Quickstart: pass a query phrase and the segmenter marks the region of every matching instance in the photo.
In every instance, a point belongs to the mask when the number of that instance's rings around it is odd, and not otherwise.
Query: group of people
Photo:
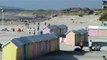
[[[93,46],[93,44],[92,40],[89,40],[88,44],[89,48],[89,51],[100,51],[101,47],[100,45],[96,44]],[[80,44],[80,51],[83,51],[84,43],[81,39]],[[106,56],[102,56],[103,60],[107,60]]]
[[[89,44],[89,51],[100,51],[101,47],[99,44],[95,44],[94,47],[91,39],[88,44]]]
[[[89,51],[100,51],[101,47],[100,45],[96,44],[93,46],[93,44],[92,40],[89,40],[88,44],[89,48]],[[84,44],[84,43],[81,39],[80,44],[80,49],[83,50]]]

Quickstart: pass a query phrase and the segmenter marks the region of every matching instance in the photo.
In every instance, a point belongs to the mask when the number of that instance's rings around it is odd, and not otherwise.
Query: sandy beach
[[[64,16],[60,16],[52,18],[52,19],[41,22],[40,23],[40,27],[39,25],[40,29],[39,31],[43,30],[43,28],[45,28],[48,24],[52,25],[59,25],[63,24],[67,26],[68,26],[68,31],[80,29],[87,29],[85,28],[91,25],[98,25],[98,26],[102,24],[100,23],[102,22],[98,21],[98,17],[99,19],[100,15],[89,15],[81,17],[77,16],[68,16],[62,15]],[[26,35],[24,36],[30,35],[28,33],[29,31],[27,27],[26,27],[24,22],[17,21],[19,22],[15,21],[12,21],[13,24],[9,24],[11,22],[6,23],[8,24],[5,23],[5,24],[0,26],[1,27],[0,30],[4,29],[5,28],[6,28],[10,31],[0,31],[0,37],[3,37],[1,38],[0,39],[0,41],[1,43],[6,40],[10,40],[10,38],[13,39],[11,38],[23,36]],[[39,26],[37,24],[38,22],[33,22],[33,23],[29,23],[29,27],[34,28],[36,29],[36,35],[38,33],[37,28]],[[20,33],[16,32],[12,32],[12,28],[16,28],[14,29],[19,28],[23,28],[23,31],[25,31]],[[45,25],[44,25],[46,21],[47,24]],[[4,38],[7,37],[9,38]],[[34,23],[35,23],[36,23],[35,25]]]
[[[82,29],[86,29],[88,26],[93,25],[98,25],[98,26],[102,24],[100,23],[102,22],[98,21],[98,17],[99,19],[100,15],[89,15],[81,17],[77,16],[68,16],[62,15],[64,16],[60,16],[52,18],[52,19],[41,22],[40,23],[40,27],[39,25],[40,29],[39,31],[40,31],[48,25],[48,24],[53,25],[59,25],[63,24],[67,26],[68,26],[68,31]],[[27,36],[31,34],[28,33],[28,29],[23,22],[15,21],[14,23],[13,21],[13,25],[12,23],[11,25],[9,21],[6,25],[6,22],[5,25],[1,25],[0,28],[6,28],[10,31],[0,31],[0,38],[1,36],[0,41],[2,44],[5,44],[11,40],[12,38],[16,38],[22,36]],[[99,55],[97,55],[96,54],[96,53],[94,53],[92,53],[96,55],[96,56],[97,57],[91,57],[93,56],[89,54],[91,53],[86,53],[88,54],[84,55],[86,57],[75,55],[76,58],[77,56],[79,60],[85,60],[85,59],[89,58],[92,59],[90,58],[96,59],[94,58],[99,58]],[[33,23],[29,23],[29,27],[32,27],[36,29],[36,34],[38,32],[37,29],[38,25],[37,24],[38,22],[33,22]],[[10,29],[15,28],[22,28],[23,25],[23,32],[12,32],[12,30]],[[56,56],[57,54],[53,57],[53,56],[50,57],[49,55],[50,58],[45,57],[45,59],[49,60],[53,58],[54,58],[60,59],[61,58],[61,60],[63,59],[60,57],[63,57],[61,56]],[[67,51],[71,50],[69,51],[74,50],[70,48],[70,49],[67,48],[71,47],[69,46],[67,47],[66,45],[62,45],[61,48],[61,50],[67,49],[69,50]],[[66,56],[69,56],[67,55],[64,56],[67,58],[63,58],[66,59],[68,59],[69,60],[73,58],[74,57],[68,58]],[[39,60],[43,60],[44,58],[43,56],[41,59],[37,59]],[[1,51],[0,53],[0,60],[1,60]],[[101,52],[102,55],[105,53]],[[86,51],[88,49],[86,46]],[[48,23],[45,25],[43,24]],[[71,55],[73,54],[69,55],[70,56],[73,56]],[[76,60],[78,59],[73,59]],[[34,23],[35,23],[36,23],[35,25]],[[74,46],[73,48],[75,48]],[[97,52],[97,54],[99,53]],[[66,54],[65,52],[64,54]],[[54,60],[56,59],[52,59]]]

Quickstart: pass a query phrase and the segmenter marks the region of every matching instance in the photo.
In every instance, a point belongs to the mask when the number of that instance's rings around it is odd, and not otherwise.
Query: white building
[[[107,8],[107,0],[103,0],[102,3],[103,1],[102,8]]]

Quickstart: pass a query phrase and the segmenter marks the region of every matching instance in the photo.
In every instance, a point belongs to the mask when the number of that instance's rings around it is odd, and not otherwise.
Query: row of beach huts
[[[40,35],[28,36],[17,38],[12,39],[11,41],[4,45],[2,51],[3,49],[2,60],[32,60],[43,55],[51,52],[58,51],[59,49],[59,41],[57,40],[59,40],[57,35],[53,34],[43,34],[45,35]]]
[[[12,39],[11,41],[4,45],[3,44],[2,51],[2,60],[32,60],[36,58],[51,52],[58,51],[60,46],[59,47],[60,43],[65,43],[66,45],[70,45],[74,46],[79,45],[80,41],[82,40],[82,41],[87,43],[88,41],[88,35],[89,37],[91,33],[92,35],[90,36],[93,36],[94,33],[90,31],[94,30],[92,29],[90,29],[94,27],[92,25],[91,28],[89,27],[87,30],[83,29],[77,30],[73,30],[68,32],[68,27],[65,25],[52,25],[45,27],[41,32],[41,33],[37,35],[27,36],[25,36],[17,38]],[[106,28],[105,30],[107,30]]]
[[[68,27],[65,25],[51,25],[53,26],[49,26],[45,28],[44,28],[42,32],[44,33],[42,34],[51,33],[55,33],[61,37],[59,39],[60,43],[66,43],[67,45],[71,45],[76,46],[74,45],[79,45],[79,44],[81,40],[85,42],[89,41],[88,40],[88,34],[87,30],[83,29],[77,30],[73,30],[68,32]]]

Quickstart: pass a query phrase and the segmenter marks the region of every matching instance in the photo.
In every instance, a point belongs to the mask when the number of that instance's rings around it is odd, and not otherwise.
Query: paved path
[[[86,47],[83,49],[87,51],[85,52],[75,52],[73,51],[75,47],[72,46],[68,46],[64,44],[61,44],[61,48],[60,46],[61,51],[55,52],[41,57],[36,59],[37,60],[102,60],[102,56],[105,55],[107,58],[107,51],[98,51],[88,52],[88,48]]]

